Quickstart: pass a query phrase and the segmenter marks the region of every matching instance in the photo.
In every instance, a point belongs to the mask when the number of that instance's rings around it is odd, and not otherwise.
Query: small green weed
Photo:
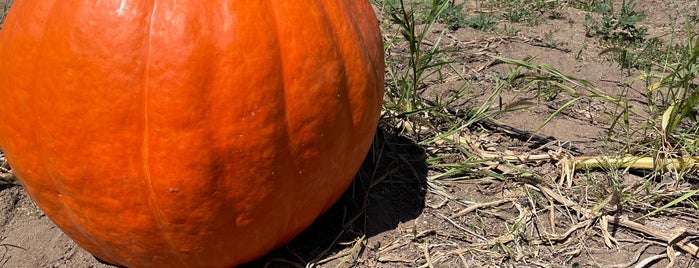
[[[498,19],[494,15],[485,13],[480,13],[476,15],[469,18],[466,23],[469,27],[477,29],[483,31],[487,31],[494,30],[498,23]]]
[[[692,156],[696,153],[693,149],[696,145],[696,141],[699,137],[699,123],[696,116],[699,112],[699,83],[697,79],[699,75],[699,36],[695,36],[689,38],[682,57],[679,61],[664,66],[670,72],[665,75],[659,75],[648,72],[643,76],[648,79],[660,79],[648,86],[648,109],[661,116],[655,121],[655,129],[659,130],[662,141],[661,145],[665,151],[669,148],[692,149],[681,153],[685,156]]]
[[[601,14],[607,13],[611,11],[613,2],[610,0],[572,0],[567,3],[571,7],[589,12],[595,12]]]
[[[463,4],[459,4],[457,5],[451,5],[444,10],[441,21],[446,24],[448,29],[453,30],[457,30],[464,27],[468,26],[465,13],[463,13]]]
[[[618,14],[614,12],[613,6],[603,3],[597,4],[594,11],[602,15],[600,22],[590,14],[586,14],[585,25],[588,37],[599,37],[613,44],[628,44],[643,41],[647,33],[647,27],[637,25],[644,20],[646,16],[644,13],[635,11],[635,3],[631,0],[628,1],[624,0]]]
[[[495,30],[495,32],[502,35],[511,36],[516,36],[521,30],[511,25],[504,24],[501,28]]]
[[[455,30],[466,26],[485,31],[491,31],[495,30],[499,19],[504,19],[511,22],[518,23],[523,23],[527,25],[537,25],[546,17],[552,19],[557,19],[563,17],[559,10],[561,6],[558,1],[534,0],[518,0],[514,1],[495,0],[480,3],[479,10],[492,10],[489,12],[483,11],[471,16],[467,16],[464,10],[463,4],[452,4],[443,12],[441,22],[445,23],[450,30]]]
[[[389,0],[382,3],[385,13],[398,28],[394,30],[387,27],[383,30],[387,46],[406,45],[408,51],[407,55],[391,55],[391,50],[387,48],[387,71],[389,75],[389,79],[386,91],[389,102],[387,108],[399,114],[415,112],[420,105],[420,101],[417,97],[425,77],[432,73],[437,72],[443,66],[450,63],[441,56],[445,51],[439,50],[439,39],[427,49],[424,45],[427,37],[444,12],[450,5],[450,1],[436,0],[428,3],[416,2],[408,2],[401,0]]]
[[[506,11],[504,15],[506,19],[507,19],[512,22],[521,22],[525,21],[529,19],[533,12],[533,10],[524,8],[513,8],[511,9]],[[512,1],[515,2],[519,2],[517,1]]]
[[[500,1],[499,5],[503,6],[503,15],[509,22],[522,23],[529,25],[538,25],[544,18],[557,19],[563,17],[559,10],[561,6],[559,1],[531,0],[516,0],[514,1]]]
[[[619,53],[614,54],[622,68],[646,70],[650,70],[656,62],[661,62],[663,55],[667,55],[663,49],[663,44],[661,40],[657,38],[654,38],[644,41],[640,49],[634,49],[631,47],[624,49]]]
[[[548,31],[550,32],[545,33],[542,41],[543,41],[546,46],[553,48],[557,48],[561,46],[567,45],[567,42],[557,40],[554,36],[554,32],[552,31]]]
[[[620,68],[627,71],[627,75],[631,75],[632,70],[637,70],[650,71],[652,68],[657,67],[664,62],[676,61],[679,57],[678,53],[681,53],[682,49],[679,45],[669,46],[664,44],[663,41],[658,38],[651,38],[639,43],[627,45],[626,47],[612,47],[602,52],[601,54],[610,54],[613,61],[617,62]]]

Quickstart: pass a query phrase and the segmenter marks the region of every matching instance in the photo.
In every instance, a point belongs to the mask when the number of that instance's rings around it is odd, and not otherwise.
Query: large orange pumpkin
[[[100,1],[16,0],[0,34],[0,144],[26,191],[55,223],[81,246],[106,262],[132,267],[226,267],[249,261],[290,240],[332,204],[348,186],[366,154],[376,128],[382,100],[383,68],[382,43],[373,9],[363,0],[272,1],[186,0],[109,0]]]

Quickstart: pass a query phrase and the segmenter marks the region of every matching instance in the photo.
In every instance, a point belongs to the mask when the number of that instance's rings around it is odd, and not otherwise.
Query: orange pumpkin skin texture
[[[23,187],[51,219],[82,247],[109,263],[132,267],[228,267],[247,262],[292,239],[337,199],[351,182],[369,148],[377,124],[383,93],[383,48],[375,15],[367,1],[333,0],[304,1],[144,0],[97,1],[17,0],[13,6],[0,35],[0,143]]]

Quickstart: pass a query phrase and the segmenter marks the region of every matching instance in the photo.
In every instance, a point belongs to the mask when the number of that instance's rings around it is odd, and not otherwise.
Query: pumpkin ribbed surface
[[[351,182],[370,146],[380,112],[383,82],[383,48],[375,16],[368,2],[335,0],[301,1],[225,1],[219,0],[17,1],[13,6],[0,35],[0,144],[25,189],[50,218],[80,245],[106,262],[133,267],[229,267],[249,261],[292,239],[337,199]]]

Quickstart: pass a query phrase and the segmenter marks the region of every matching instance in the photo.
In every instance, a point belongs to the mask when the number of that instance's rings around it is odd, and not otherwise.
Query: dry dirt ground
[[[582,213],[560,205],[565,202],[552,196],[578,197],[582,199],[597,189],[574,186],[582,179],[593,179],[604,185],[613,179],[606,173],[593,173],[575,177],[577,183],[572,187],[557,188],[545,195],[545,190],[521,181],[474,178],[456,183],[432,184],[440,170],[428,168],[427,159],[440,153],[440,148],[425,148],[416,143],[416,137],[403,135],[391,120],[384,120],[370,154],[352,186],[337,204],[297,238],[285,246],[246,266],[251,267],[303,267],[310,263],[315,267],[630,267],[647,260],[647,267],[666,267],[669,263],[667,241],[621,224],[621,220],[639,215],[618,207],[609,209],[610,218],[586,219]],[[628,92],[632,98],[642,99],[641,90],[627,84],[638,72],[627,73],[611,62],[597,38],[586,37],[584,23],[586,12],[563,5],[556,19],[547,19],[534,26],[514,24],[519,31],[516,35],[506,35],[466,28],[445,32],[441,40],[443,47],[458,49],[459,53],[450,55],[461,75],[468,78],[473,89],[461,103],[462,108],[476,103],[494,87],[491,77],[506,74],[507,66],[493,65],[489,54],[519,59],[533,57],[535,62],[547,63],[567,74],[588,80],[612,95]],[[0,189],[0,267],[108,267],[77,246],[47,218],[18,185],[7,183]],[[578,149],[574,154],[593,155],[605,153],[610,148],[600,140],[611,121],[605,114],[612,106],[592,101],[575,105],[563,115],[555,118],[539,134],[572,144]],[[637,9],[645,13],[649,36],[669,40],[682,34],[685,17],[699,17],[699,4],[694,0],[636,0]],[[672,213],[646,218],[640,223],[664,235],[684,230],[691,235],[685,242],[697,244],[698,210],[685,207]],[[464,134],[488,144],[491,148],[521,153],[563,149],[550,145],[536,149],[531,142],[523,141],[503,130],[484,127]],[[501,124],[533,132],[562,100],[555,99],[548,103],[534,102],[533,108],[497,117]],[[424,97],[447,96],[464,83],[460,80],[441,77],[428,82]],[[541,161],[520,165],[553,182],[561,173],[556,161]],[[692,256],[675,247],[676,256],[673,265],[677,267],[699,267],[699,256]],[[644,178],[631,174],[623,174],[623,184],[633,185]],[[464,11],[473,14],[477,8],[476,1],[466,1]],[[605,245],[604,232],[608,232],[618,243]],[[504,106],[520,100],[506,94],[502,101]],[[431,37],[439,37],[445,25],[437,25]],[[395,46],[393,54],[405,53],[405,47]]]

